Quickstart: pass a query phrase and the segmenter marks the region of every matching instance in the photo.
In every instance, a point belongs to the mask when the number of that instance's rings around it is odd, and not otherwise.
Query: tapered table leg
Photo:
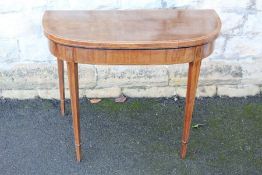
[[[192,119],[192,115],[194,107],[195,98],[198,81],[201,64],[201,59],[195,59],[197,60],[190,63],[189,64],[188,78],[187,85],[186,103],[185,105],[184,124],[182,136],[181,154],[181,158],[184,159],[186,155],[187,150],[187,146],[189,139],[191,123]]]
[[[59,84],[60,100],[60,107],[61,115],[64,116],[65,110],[65,98],[64,83],[64,61],[59,59],[57,59],[58,70]]]
[[[79,97],[78,78],[78,64],[73,62],[67,62],[68,72],[69,85],[71,100],[71,106],[73,122],[74,137],[75,141],[76,157],[77,161],[80,162],[81,158],[81,152],[80,133],[80,128],[79,109]]]

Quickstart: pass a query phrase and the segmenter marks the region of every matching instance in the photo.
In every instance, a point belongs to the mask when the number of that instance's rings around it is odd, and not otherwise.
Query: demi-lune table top
[[[124,49],[152,49],[190,47],[204,44],[214,40],[218,36],[221,27],[221,23],[217,13],[213,10],[184,10],[162,9],[154,9],[152,10],[112,10],[90,11],[46,11],[43,18],[44,33],[49,39],[59,44],[88,48]]]

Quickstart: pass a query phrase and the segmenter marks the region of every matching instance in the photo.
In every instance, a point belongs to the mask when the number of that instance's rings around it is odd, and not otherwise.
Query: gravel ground
[[[193,124],[204,124],[198,128],[192,128],[191,137],[186,160],[179,159],[180,141],[182,128],[184,104],[184,99],[130,99],[126,102],[119,104],[110,99],[103,99],[99,104],[90,104],[86,98],[80,99],[81,131],[83,159],[80,164],[75,161],[73,134],[69,100],[66,101],[66,115],[62,118],[59,113],[59,101],[39,99],[23,100],[0,99],[0,174],[7,175],[31,174],[80,175],[85,174],[100,175],[135,175],[146,174],[150,175],[187,174],[262,174],[262,96],[243,98],[197,98],[195,111],[193,115]]]

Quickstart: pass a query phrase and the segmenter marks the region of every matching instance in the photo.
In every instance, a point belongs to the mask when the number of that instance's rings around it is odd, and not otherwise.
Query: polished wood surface
[[[197,47],[196,59],[192,62],[189,63],[188,78],[187,86],[186,99],[185,109],[184,120],[184,124],[182,136],[181,147],[181,158],[185,159],[187,149],[187,145],[189,140],[190,128],[191,126],[192,116],[194,105],[196,92],[198,81],[200,71],[202,50],[200,47]]]
[[[61,115],[64,116],[65,110],[65,98],[64,83],[64,64],[63,60],[59,59],[57,59],[58,71],[59,85],[60,101],[60,105]]]
[[[80,128],[79,109],[79,98],[78,71],[78,67],[77,63],[71,62],[67,62],[68,76],[70,93],[71,101],[71,106],[73,123],[74,135],[75,139],[75,143],[76,157],[77,161],[80,161],[81,159],[81,149],[80,132]]]
[[[220,20],[215,11],[211,10],[165,10],[137,10],[119,11],[115,10],[109,11],[47,11],[43,18],[43,25],[45,34],[49,40],[49,48],[51,53],[57,57],[61,106],[61,113],[64,114],[64,76],[63,61],[67,62],[71,103],[76,154],[77,161],[81,161],[80,123],[79,104],[78,63],[89,64],[130,65],[157,65],[189,63],[187,89],[181,150],[181,158],[185,158],[189,139],[192,116],[201,63],[202,59],[210,55],[214,49],[214,42],[220,32],[221,26]]]
[[[221,26],[220,19],[214,10],[184,10],[162,9],[158,9],[154,10],[124,10],[90,11],[46,11],[43,18],[43,24],[45,35],[56,43],[73,46],[89,48],[124,49],[152,49],[189,47],[191,46],[202,45],[214,40],[218,36]]]
[[[59,44],[49,40],[49,47],[52,54],[66,61],[81,63],[88,64],[98,64],[121,65],[149,65],[172,64],[179,64],[191,62],[195,60],[196,47],[192,47],[172,49],[111,49],[89,49],[76,47],[72,47]],[[214,47],[214,43],[212,42],[201,46],[203,51],[201,57],[204,58],[210,55],[213,51]]]

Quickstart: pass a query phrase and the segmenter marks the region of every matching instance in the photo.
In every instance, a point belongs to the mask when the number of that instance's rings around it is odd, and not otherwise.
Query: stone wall
[[[95,9],[99,10],[110,9],[165,8],[171,8],[216,9],[222,20],[223,25],[222,32],[216,43],[216,48],[213,54],[204,60],[198,90],[198,96],[240,96],[255,95],[260,93],[262,88],[262,50],[261,46],[262,40],[262,0],[150,0],[50,0],[9,0],[0,2],[0,96],[12,98],[31,98],[38,96],[45,98],[58,98],[58,86],[56,62],[55,58],[49,52],[47,46],[47,41],[43,34],[41,24],[41,19],[44,11],[50,9],[66,10]],[[79,69],[80,87],[80,96],[95,97],[116,97],[123,93],[128,96],[133,97],[170,97],[176,95],[185,96],[185,88],[187,76],[187,65],[157,66],[103,66],[81,65]],[[68,98],[68,90],[66,94]]]

